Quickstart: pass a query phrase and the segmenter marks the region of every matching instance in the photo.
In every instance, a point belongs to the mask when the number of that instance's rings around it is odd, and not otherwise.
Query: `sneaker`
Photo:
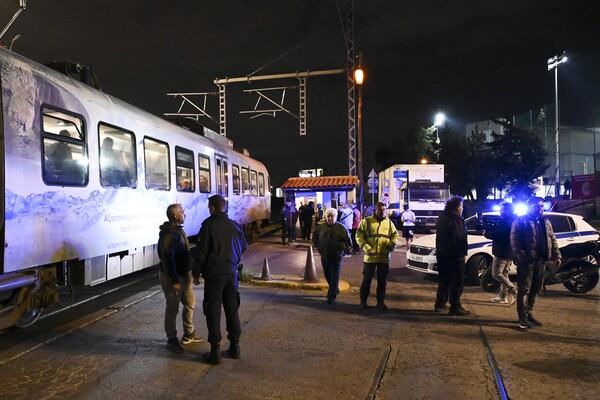
[[[445,311],[449,309],[448,305],[445,305],[441,306],[435,306],[434,308],[434,312],[441,312]]]
[[[351,254],[344,254],[343,256],[344,258],[348,258],[351,257]]]
[[[497,297],[491,299],[489,300],[495,303],[506,304],[508,304],[508,301],[506,297],[497,296]]]
[[[181,344],[186,345],[195,343],[199,343],[203,341],[203,339],[195,335],[197,334],[193,333],[190,333],[192,334],[186,334],[182,336],[181,340]]]
[[[529,329],[533,327],[533,324],[527,320],[525,320],[519,319],[518,323],[518,327],[521,329]]]
[[[176,338],[174,338],[168,340],[167,347],[168,350],[174,353],[183,353],[184,351],[184,349]]]
[[[508,305],[511,306],[514,304],[515,304],[516,300],[516,294],[509,294],[508,297],[509,295]]]
[[[528,316],[528,320],[533,326],[542,327],[543,325],[540,321],[536,319],[530,314]]]

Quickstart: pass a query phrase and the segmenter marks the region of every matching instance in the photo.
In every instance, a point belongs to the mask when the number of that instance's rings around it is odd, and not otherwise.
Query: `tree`
[[[514,126],[509,121],[502,119],[496,119],[493,121],[503,126],[504,134],[491,133],[494,139],[490,144],[493,153],[495,176],[494,185],[501,190],[506,190],[509,195],[517,197],[533,195],[534,191],[533,183],[534,179],[544,174],[549,165],[545,163],[547,154],[541,134],[534,129],[525,129]]]
[[[402,135],[398,135],[393,138],[390,143],[377,147],[374,152],[376,165],[376,170],[382,170],[395,164],[416,164],[420,162],[421,158],[430,156],[431,138],[427,136],[426,128],[408,130]]]

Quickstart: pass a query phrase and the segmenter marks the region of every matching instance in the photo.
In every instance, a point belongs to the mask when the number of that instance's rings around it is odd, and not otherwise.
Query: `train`
[[[126,103],[68,74],[38,63],[7,49],[0,48],[1,107],[0,134],[0,186],[0,233],[4,242],[0,259],[0,328],[29,326],[39,317],[44,309],[59,301],[58,286],[92,286],[155,265],[159,262],[156,250],[159,225],[166,220],[166,207],[172,203],[181,203],[187,215],[183,230],[193,239],[198,232],[204,219],[209,216],[208,198],[216,193],[226,197],[228,216],[248,230],[270,220],[271,195],[269,175],[266,167],[243,151],[234,150],[232,141],[206,128],[200,134]]]

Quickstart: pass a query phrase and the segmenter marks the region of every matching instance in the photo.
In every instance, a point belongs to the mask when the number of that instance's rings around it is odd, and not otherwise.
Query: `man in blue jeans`
[[[182,228],[186,216],[181,204],[170,204],[166,212],[169,221],[161,224],[158,245],[158,251],[161,261],[160,265],[159,280],[165,296],[166,304],[164,327],[168,339],[167,348],[171,351],[177,353],[184,353],[183,348],[177,339],[176,319],[179,312],[179,303],[183,304],[182,318],[184,334],[181,340],[182,344],[200,343],[202,339],[196,336],[192,320],[195,303],[195,296],[193,292],[188,238]]]

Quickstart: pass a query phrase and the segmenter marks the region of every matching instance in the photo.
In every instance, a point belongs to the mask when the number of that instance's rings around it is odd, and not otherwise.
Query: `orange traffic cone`
[[[266,257],[265,257],[263,265],[262,274],[260,278],[262,280],[270,280],[272,279],[270,275],[268,260]]]
[[[304,277],[304,281],[308,282],[315,283],[319,282],[316,271],[314,258],[312,246],[308,246],[308,250],[307,255],[305,272]]]

